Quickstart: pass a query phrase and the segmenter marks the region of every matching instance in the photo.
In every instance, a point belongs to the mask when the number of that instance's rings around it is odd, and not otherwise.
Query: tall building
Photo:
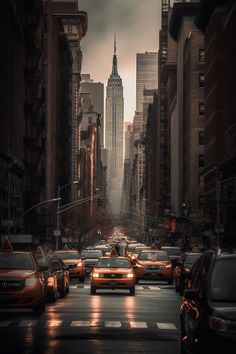
[[[118,73],[117,65],[116,44],[116,40],[114,40],[114,51],[112,67],[112,72],[108,80],[106,91],[106,119],[105,146],[108,150],[107,183],[108,191],[107,189],[111,215],[112,214],[119,214],[121,203],[122,186],[123,176],[123,138],[124,116],[124,104],[122,80]]]
[[[101,123],[100,132],[101,135],[100,138],[101,145],[103,148],[104,144],[104,84],[100,82],[96,82],[95,83],[93,79],[91,79],[90,74],[81,74],[81,80],[82,78],[81,84],[81,88],[80,90],[81,94],[86,93],[90,93],[91,95],[91,102],[93,106],[94,111],[96,111],[100,116]]]
[[[157,53],[155,52],[147,52],[143,53],[137,53],[136,60],[136,112],[143,112],[144,94],[144,89],[150,90],[157,89],[158,83]]]

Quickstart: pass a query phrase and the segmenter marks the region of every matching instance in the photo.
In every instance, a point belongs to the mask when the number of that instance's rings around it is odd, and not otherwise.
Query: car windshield
[[[48,268],[48,261],[46,257],[42,256],[36,256],[36,260],[39,266],[39,267],[43,267],[41,266],[45,267],[47,266]]]
[[[84,257],[92,259],[99,259],[97,258],[101,257],[101,253],[99,252],[100,253],[92,252],[82,252],[81,256],[82,255]]]
[[[145,247],[143,248],[134,249],[132,252],[134,254],[139,254],[141,251],[147,249]]]
[[[216,260],[211,279],[210,284],[210,296],[211,300],[215,301],[232,302],[236,302],[236,257],[230,257],[228,258],[224,258]]]
[[[169,258],[166,252],[141,252],[139,256],[138,257],[139,260],[143,260],[160,261],[168,261],[169,259]]]
[[[63,260],[72,259],[77,259],[81,258],[78,252],[60,252],[56,253],[59,258]]]
[[[165,247],[161,248],[166,251],[168,255],[173,256],[180,256],[182,254],[181,249],[163,248]]]
[[[192,255],[187,255],[184,262],[188,267],[191,267],[200,256],[200,254],[190,254]]]
[[[96,268],[131,268],[131,265],[128,259],[110,258],[106,259],[100,259],[96,265]]]
[[[35,267],[32,258],[30,254],[18,253],[10,253],[4,252],[6,253],[0,253],[0,269],[7,269],[26,270],[35,270]]]

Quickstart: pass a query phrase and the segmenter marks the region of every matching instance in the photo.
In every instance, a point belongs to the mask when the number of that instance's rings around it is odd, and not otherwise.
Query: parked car
[[[177,246],[162,246],[161,249],[162,250],[166,252],[171,260],[173,267],[175,267],[178,261],[180,256],[181,256],[182,252],[181,248]]]
[[[45,310],[44,291],[43,277],[33,256],[30,252],[14,251],[8,239],[6,238],[0,250],[0,308],[15,308],[32,309],[35,315],[40,315]]]
[[[78,277],[80,282],[84,282],[85,278],[85,262],[78,251],[76,250],[71,250],[66,247],[64,249],[56,251],[53,253],[56,255],[63,261],[63,263],[69,267],[69,273],[70,277]]]
[[[208,351],[215,354],[224,353],[231,354],[235,353],[236,343],[236,252],[225,252],[205,251],[195,263],[188,277],[188,285],[185,290],[180,308],[181,338],[182,354],[197,354],[204,353]]]
[[[132,261],[136,264],[135,274],[136,272],[136,280],[137,284],[140,280],[166,280],[169,284],[173,284],[173,267],[170,259],[167,253],[163,251],[152,249],[147,250],[142,250],[138,255],[135,263],[135,260]]]
[[[174,278],[175,288],[176,292],[180,292],[181,296],[183,293],[183,291],[185,287],[185,282],[189,273],[190,273],[192,267],[195,262],[201,255],[201,253],[189,252],[184,252],[180,257],[178,261],[174,270]]]
[[[56,255],[52,254],[47,255],[36,252],[36,254],[34,255],[37,262],[40,270],[43,275],[44,279],[45,298],[51,302],[55,302],[57,298],[57,294],[59,293],[60,297],[65,297],[69,292],[69,269]]]
[[[135,274],[132,265],[130,261],[127,257],[123,257],[111,255],[110,257],[101,257],[96,264],[91,273],[91,294],[95,294],[97,289],[125,289],[129,290],[131,296],[135,294]]]

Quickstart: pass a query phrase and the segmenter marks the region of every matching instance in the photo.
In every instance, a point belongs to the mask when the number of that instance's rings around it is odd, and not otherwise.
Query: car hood
[[[234,302],[225,303],[219,302],[209,302],[209,304],[212,309],[212,316],[221,317],[228,320],[236,320],[236,303]]]
[[[71,265],[76,264],[80,262],[82,262],[82,260],[80,259],[64,259],[63,261],[65,265]]]
[[[130,267],[129,269],[125,268],[108,268],[110,269],[104,268],[94,268],[94,272],[105,273],[105,274],[110,273],[116,274],[117,273],[121,273],[121,272],[125,274],[132,272],[132,270]]]
[[[35,275],[35,272],[31,270],[24,270],[6,269],[1,269],[0,272],[0,278],[19,278],[24,279],[32,275]]]
[[[150,265],[163,266],[167,266],[165,265],[170,264],[170,262],[158,261],[154,261],[146,260],[148,261],[144,260],[146,261],[142,260],[138,260],[138,262],[143,266]]]

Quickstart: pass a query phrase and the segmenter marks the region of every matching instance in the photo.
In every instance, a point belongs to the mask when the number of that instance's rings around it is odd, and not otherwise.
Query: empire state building
[[[114,39],[114,52],[112,66],[112,72],[108,80],[106,90],[106,112],[105,135],[105,146],[108,151],[107,181],[107,191],[109,202],[110,213],[114,215],[119,215],[121,204],[121,198],[123,178],[123,140],[124,118],[124,104],[122,80],[118,73],[116,49],[116,39]]]

